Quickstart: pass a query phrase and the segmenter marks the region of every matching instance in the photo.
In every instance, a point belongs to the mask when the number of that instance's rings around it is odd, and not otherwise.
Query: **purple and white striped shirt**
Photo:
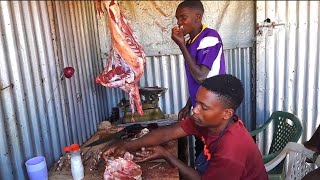
[[[210,70],[207,77],[211,77],[220,74],[224,74],[226,73],[224,53],[223,50],[223,44],[220,36],[217,31],[212,29],[208,28],[204,25],[202,31],[192,40],[190,39],[187,43],[187,47],[189,52],[196,61],[197,65],[203,65],[207,66]],[[196,101],[196,94],[200,86],[197,82],[192,76],[185,63],[186,72],[188,83],[189,93],[191,100],[192,105],[194,108]]]

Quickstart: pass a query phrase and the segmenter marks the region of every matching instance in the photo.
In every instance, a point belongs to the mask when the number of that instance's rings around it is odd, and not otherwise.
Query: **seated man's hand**
[[[123,156],[126,152],[130,152],[130,148],[127,145],[125,141],[121,141],[121,142],[114,144],[107,150],[103,153],[103,156],[104,158],[108,156],[119,157],[123,157]]]
[[[166,149],[159,145],[157,146],[149,147],[145,148],[145,151],[147,151],[150,153],[143,153],[139,154],[137,153],[135,158],[135,162],[143,162],[152,160],[165,158],[169,154],[170,154]]]

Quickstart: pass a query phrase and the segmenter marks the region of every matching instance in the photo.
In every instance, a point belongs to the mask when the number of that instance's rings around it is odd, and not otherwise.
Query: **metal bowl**
[[[156,86],[154,87],[143,87],[139,88],[139,91],[141,95],[146,96],[153,95],[157,95],[159,96],[166,92],[168,88],[161,88]]]

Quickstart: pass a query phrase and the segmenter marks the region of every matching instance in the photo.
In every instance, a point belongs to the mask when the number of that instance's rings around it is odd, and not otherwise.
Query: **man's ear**
[[[201,14],[197,14],[196,17],[197,22],[201,22],[202,20],[202,15]]]
[[[234,110],[232,109],[225,109],[224,112],[223,117],[226,121],[227,120],[232,118],[234,114]]]

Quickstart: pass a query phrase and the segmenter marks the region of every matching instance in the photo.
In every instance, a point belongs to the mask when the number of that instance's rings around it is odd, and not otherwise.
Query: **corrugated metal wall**
[[[273,32],[268,32],[268,28],[261,28],[260,34],[257,39],[257,121],[258,126],[264,123],[274,110],[281,110],[290,112],[295,114],[301,119],[304,129],[301,141],[303,142],[309,139],[312,135],[320,122],[320,108],[319,104],[320,100],[320,80],[319,76],[320,66],[320,58],[319,54],[320,44],[320,26],[319,22],[320,12],[320,1],[257,1],[257,23],[263,22],[267,17],[276,24],[285,24],[274,27]],[[264,136],[259,138],[259,146],[265,153],[271,141],[272,133],[271,129]]]
[[[162,111],[167,114],[176,114],[184,107],[188,97],[189,96],[184,64],[183,56],[181,55],[173,55],[151,56],[147,57],[145,68],[145,72],[139,83],[140,87],[156,86],[168,88],[167,92],[160,97],[159,105]],[[225,55],[227,67],[227,73],[233,74],[240,79],[243,83],[245,91],[245,98],[237,113],[238,113],[248,129],[251,130],[253,126],[252,127],[251,94],[251,74],[252,52],[252,48],[237,48],[235,49],[225,50]],[[120,89],[112,89],[107,91],[108,93],[108,100],[109,114],[111,111],[111,107],[115,107],[118,102],[124,97],[128,98],[127,94]]]
[[[243,85],[245,92],[243,101],[236,113],[237,113],[244,123],[246,127],[249,131],[253,129],[255,124],[255,119],[252,118],[252,73],[253,55],[252,48],[247,47],[249,48],[240,48],[225,50],[225,53],[227,73],[235,76],[240,79],[243,84]]]
[[[0,179],[25,179],[26,175],[24,163],[29,158],[39,155],[45,155],[49,167],[62,155],[63,147],[72,143],[82,143],[95,132],[98,122],[106,118],[107,114],[106,92],[105,88],[95,84],[95,77],[103,70],[99,48],[97,24],[94,2],[86,1],[75,2],[53,1],[0,1],[0,133],[1,144],[0,149]],[[72,66],[76,69],[74,76],[70,79],[62,78],[62,69],[67,66]]]
[[[140,87],[157,86],[165,88],[168,88],[167,92],[160,97],[159,105],[162,111],[168,114],[172,114],[177,113],[184,107],[187,101],[188,95],[188,89],[186,79],[183,56],[181,55],[166,55],[162,56],[156,56],[148,57],[146,61],[145,72],[139,83]]]

